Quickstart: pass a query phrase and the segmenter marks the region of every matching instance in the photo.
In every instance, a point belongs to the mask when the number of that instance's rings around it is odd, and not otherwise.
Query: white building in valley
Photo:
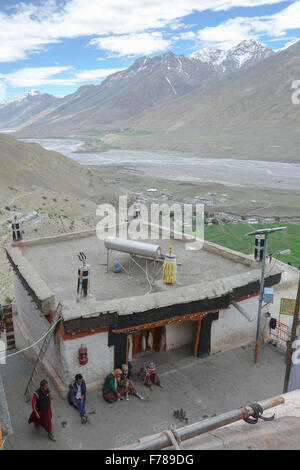
[[[28,346],[42,336],[49,328],[58,303],[62,303],[62,320],[51,341],[44,362],[44,366],[62,394],[66,393],[68,385],[76,373],[80,372],[85,377],[89,390],[99,387],[108,373],[125,362],[132,361],[142,353],[151,360],[151,351],[163,352],[190,344],[190,354],[199,357],[239,347],[255,340],[259,285],[261,265],[248,256],[208,242],[198,251],[185,250],[185,241],[172,240],[173,250],[176,255],[178,271],[176,284],[168,285],[162,281],[162,260],[154,260],[132,256],[127,253],[113,252],[107,267],[107,252],[103,241],[97,238],[94,230],[26,241],[6,248],[8,258],[14,271],[17,312],[14,316],[15,342],[18,349]],[[78,252],[85,252],[90,270],[90,291],[88,296],[77,299]],[[293,268],[274,260],[266,266],[266,286],[276,289],[284,290],[284,275]],[[83,344],[87,349],[88,362],[80,366],[79,351]],[[262,315],[262,335],[268,336],[268,316]],[[157,240],[163,254],[168,252],[170,240]],[[34,361],[39,351],[39,345],[25,352]],[[114,272],[114,262],[120,265],[120,272]]]

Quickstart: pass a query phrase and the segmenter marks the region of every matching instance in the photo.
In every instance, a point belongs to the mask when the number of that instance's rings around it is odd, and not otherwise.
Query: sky
[[[24,94],[33,89],[58,96],[63,96],[75,92],[80,86],[90,84],[99,84],[110,74],[128,67],[140,56],[153,56],[170,51],[186,55],[204,48],[216,48],[227,49],[246,39],[255,39],[275,50],[300,36],[300,0],[86,0],[0,0],[0,100],[9,100]]]

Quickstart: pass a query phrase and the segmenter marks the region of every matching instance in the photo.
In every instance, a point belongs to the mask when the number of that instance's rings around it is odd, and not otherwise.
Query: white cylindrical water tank
[[[161,257],[161,249],[159,245],[150,244],[142,242],[131,240],[123,239],[115,237],[107,237],[105,240],[105,247],[108,249],[137,255],[147,257],[158,259]]]

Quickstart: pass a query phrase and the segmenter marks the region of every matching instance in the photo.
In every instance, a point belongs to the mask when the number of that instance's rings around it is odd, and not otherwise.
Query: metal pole
[[[213,418],[207,419],[189,426],[176,430],[177,435],[181,441],[184,441],[229,424],[243,419],[249,416],[254,416],[254,411],[248,406],[236,410],[225,413]],[[157,450],[172,446],[167,435],[163,434],[153,439],[136,444],[132,446],[126,447],[126,450]],[[284,403],[284,396],[280,395],[260,402],[260,404],[264,410],[271,408]]]
[[[286,368],[284,383],[283,393],[286,393],[288,391],[289,383],[291,368],[291,363],[292,355],[294,351],[293,346],[294,340],[295,342],[299,315],[300,299],[300,276],[299,278],[298,289],[297,294],[293,320],[291,335],[290,339],[288,343],[287,353]]]
[[[260,336],[260,326],[261,316],[262,306],[264,295],[264,289],[265,271],[265,267],[267,252],[267,233],[265,233],[265,238],[263,254],[262,267],[261,276],[260,289],[259,302],[258,309],[257,328],[256,337],[254,362],[257,363],[258,359],[258,355]]]

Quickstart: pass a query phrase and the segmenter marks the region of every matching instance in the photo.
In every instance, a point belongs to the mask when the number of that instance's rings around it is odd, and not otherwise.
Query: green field
[[[246,234],[257,229],[268,227],[286,226],[287,229],[280,232],[271,234],[268,239],[268,254],[274,253],[283,250],[288,249],[292,250],[290,255],[282,255],[279,259],[284,262],[288,262],[297,267],[300,267],[300,225],[284,224],[268,225],[256,224],[258,225],[239,224],[237,225],[227,224],[225,225],[218,225],[210,226],[205,228],[205,239],[212,242],[216,243],[234,250],[240,251],[246,254],[250,254],[254,253],[254,237],[252,236],[247,237]]]

